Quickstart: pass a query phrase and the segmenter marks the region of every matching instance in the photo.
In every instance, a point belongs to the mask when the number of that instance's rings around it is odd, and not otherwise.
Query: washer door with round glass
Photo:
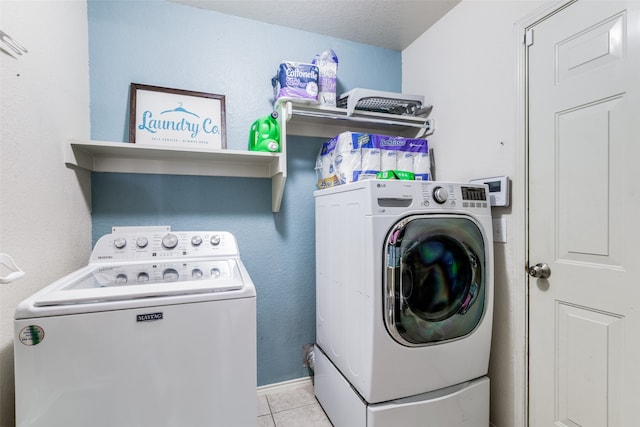
[[[406,346],[422,346],[460,338],[469,334],[480,324],[484,311],[486,265],[483,235],[476,221],[469,217],[461,216],[415,215],[403,219],[392,228],[386,238],[384,254],[385,259],[384,288],[384,312],[386,328],[396,341]]]

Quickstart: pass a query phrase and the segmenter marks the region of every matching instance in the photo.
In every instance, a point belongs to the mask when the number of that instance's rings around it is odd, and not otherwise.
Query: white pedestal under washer
[[[421,415],[432,418],[434,411],[447,427],[484,427],[488,425],[489,399],[488,370],[493,310],[493,250],[491,216],[487,187],[482,185],[437,182],[369,180],[316,191],[316,327],[317,345],[315,393],[336,427],[395,427],[406,416],[417,424],[401,424],[405,427],[417,426]],[[456,407],[460,410],[448,416],[442,411]]]
[[[18,305],[15,316],[16,427],[114,427],[255,426],[257,422],[256,395],[256,292],[250,277],[239,256],[238,245],[232,233],[211,231],[195,232],[170,231],[168,227],[124,227],[98,239],[88,265],[51,284]]]

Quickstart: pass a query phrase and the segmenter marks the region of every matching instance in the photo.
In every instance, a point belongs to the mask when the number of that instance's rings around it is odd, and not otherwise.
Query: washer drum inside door
[[[476,222],[468,216],[450,216],[414,215],[403,219],[391,229],[386,239],[384,254],[385,258],[384,308],[386,329],[399,344],[410,346],[422,346],[459,338],[469,334],[478,326],[483,316],[485,304],[485,253],[483,236]]]

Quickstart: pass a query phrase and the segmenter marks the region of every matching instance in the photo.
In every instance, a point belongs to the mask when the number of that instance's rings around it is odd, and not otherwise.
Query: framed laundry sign
[[[173,147],[187,147],[216,150],[226,148],[225,107],[225,96],[221,95],[177,89],[131,83],[130,90],[130,115],[129,142],[138,144]]]

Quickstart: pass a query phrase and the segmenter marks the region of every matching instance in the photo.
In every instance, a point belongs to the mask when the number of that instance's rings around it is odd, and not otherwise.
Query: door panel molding
[[[615,15],[591,27],[571,36],[558,44],[556,48],[556,85],[563,80],[576,77],[586,72],[590,72],[599,67],[605,66],[624,57],[626,50],[626,38],[622,36],[626,32],[627,16],[626,11]]]

